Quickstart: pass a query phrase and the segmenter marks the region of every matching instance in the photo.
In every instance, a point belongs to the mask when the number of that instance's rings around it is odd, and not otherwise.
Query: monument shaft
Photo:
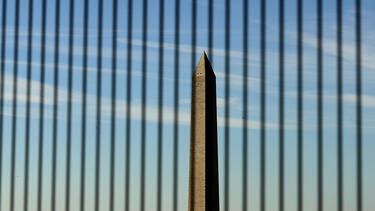
[[[189,195],[189,211],[219,211],[219,196],[218,173],[217,121],[216,100],[216,82],[215,75],[205,53],[204,52],[193,75],[192,86],[191,122],[191,134],[190,157]]]

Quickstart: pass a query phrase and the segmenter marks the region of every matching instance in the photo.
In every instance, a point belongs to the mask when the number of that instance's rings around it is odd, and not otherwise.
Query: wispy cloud
[[[363,95],[361,96],[362,102],[362,106],[367,107],[371,107],[375,108],[375,96],[367,95]],[[346,102],[355,104],[356,102],[357,104],[357,95],[353,94],[344,94],[343,96],[343,100]],[[335,96],[334,98],[336,98]]]
[[[39,94],[41,84],[37,81],[31,80],[31,87],[32,87],[30,99],[32,104],[33,110],[37,109],[37,106],[41,101]],[[17,101],[19,106],[24,106],[26,102],[26,89],[27,79],[18,76],[18,86],[19,92],[17,96]],[[12,91],[13,83],[13,75],[9,74],[5,74],[5,84],[4,100],[10,104],[13,99]],[[146,110],[146,122],[158,122],[158,109],[156,105],[147,105]],[[126,101],[121,99],[116,99],[116,118],[121,119],[126,119]],[[101,111],[103,119],[109,118],[111,114],[111,99],[106,97],[102,97],[102,102],[103,106]],[[170,107],[164,107],[163,112],[163,122],[167,124],[174,124],[174,110]],[[134,103],[130,106],[132,111],[131,116],[131,120],[142,120],[141,111],[142,107],[138,103]],[[188,112],[180,111],[178,115],[179,117],[179,124],[188,125],[190,124],[190,113]],[[66,89],[58,88],[59,95],[59,99],[58,101],[59,105],[63,105],[67,103],[67,93]],[[72,102],[75,107],[81,105],[82,93],[77,91],[73,91],[72,96]],[[230,128],[242,128],[243,124],[243,119],[239,118],[230,118]],[[87,106],[89,111],[95,109],[96,95],[87,95]],[[259,121],[253,120],[247,120],[249,129],[259,129],[260,125]],[[45,84],[45,96],[53,96],[54,87],[50,85]],[[44,116],[47,118],[52,118],[52,107],[48,106],[45,111],[47,115]],[[218,115],[218,127],[224,127],[224,118]],[[266,123],[266,127],[270,129],[277,129],[279,125],[272,123]],[[45,97],[44,103],[47,105],[53,105],[52,97]],[[5,104],[4,114],[10,116],[11,114],[9,105]],[[59,112],[59,119],[64,119],[66,115],[62,112]],[[37,112],[33,112],[31,116],[36,118],[38,117]],[[18,112],[17,117],[24,117],[25,115]],[[95,112],[88,112],[89,116],[95,115]],[[78,112],[81,112],[79,107]]]
[[[148,71],[147,74],[147,78],[155,80],[158,80],[158,74],[154,72]],[[58,66],[58,70],[61,71],[67,71],[68,69],[68,65],[66,64],[60,63]],[[142,76],[142,72],[136,69],[132,69],[131,74],[133,76],[140,77]],[[119,68],[116,69],[116,74],[119,75],[127,75],[127,70]],[[105,73],[109,74],[112,73],[112,68],[102,67],[101,71],[105,74]],[[90,72],[96,72],[98,71],[97,67],[91,66],[87,66],[87,71]],[[83,71],[83,66],[73,65],[72,68],[75,71]],[[39,68],[41,67],[41,63],[39,62],[31,62],[32,67],[35,68]],[[45,65],[46,69],[53,69],[54,67],[54,63],[50,63],[46,62]],[[174,78],[173,78],[166,75],[162,78],[167,81],[174,81]],[[18,65],[27,65],[27,61],[22,60],[18,60]],[[14,64],[14,60],[5,60],[5,64]],[[188,83],[189,81],[190,80],[183,79],[179,79],[180,84],[181,83]]]
[[[243,79],[242,75],[236,74],[229,74],[230,82],[232,86],[242,87]],[[158,80],[158,75],[156,72],[148,71],[146,77],[152,80]],[[131,76],[140,77],[142,76],[142,72],[138,70],[133,68],[131,72]],[[116,68],[116,74],[121,75],[127,75],[127,69]],[[66,64],[60,63],[58,67],[59,71],[68,71],[68,65]],[[255,82],[259,82],[259,79],[254,77],[248,77],[249,84],[253,84]],[[80,65],[73,65],[72,67],[74,71],[83,71],[83,67]],[[39,62],[31,62],[32,68],[41,68],[41,63]],[[112,73],[112,68],[102,67],[102,73]],[[91,66],[87,66],[87,71],[92,72],[97,72],[97,67]],[[225,78],[225,74],[221,72],[215,72],[216,78]],[[174,78],[168,76],[170,75],[166,74],[162,77],[166,81],[174,81]],[[54,69],[54,63],[48,63],[48,62],[44,64],[47,69]],[[179,83],[190,83],[190,79],[179,78]],[[27,65],[27,61],[19,60],[18,63],[20,65]],[[14,60],[5,60],[5,64],[14,64]],[[223,86],[223,84],[218,82],[217,86]]]
[[[373,95],[363,94],[361,95],[362,105],[364,107],[375,108],[375,96]],[[344,93],[342,97],[343,102],[348,104],[355,105],[357,102],[357,95],[352,93]],[[323,94],[323,95],[324,100],[330,100],[328,101],[333,102],[337,101],[337,95],[330,94],[326,93],[328,94]],[[307,99],[316,100],[318,95],[315,93],[307,92],[307,91],[303,93],[303,96]],[[289,97],[297,97],[297,92],[295,91],[289,91],[285,94]]]
[[[368,68],[375,69],[375,60],[372,58],[375,58],[375,54],[373,50],[368,47],[371,45],[362,45],[362,64],[363,66]],[[356,47],[354,41],[353,43],[345,42],[342,47],[343,51],[342,55],[344,60],[345,60],[353,64],[357,63],[356,62]],[[337,56],[337,44],[336,40],[326,39],[324,39],[323,42],[324,43],[323,50],[325,53],[333,56]],[[311,36],[311,34],[306,33],[304,39],[304,43],[308,46],[315,48],[317,48],[317,40],[315,36]]]
[[[152,41],[148,41],[144,44],[142,40],[138,39],[132,39],[132,44],[136,46],[141,46],[145,45],[149,48],[152,48],[159,49],[159,43],[157,42]],[[184,44],[180,44],[179,47],[180,52],[185,53],[192,53],[192,46],[190,45]],[[242,51],[234,50],[230,50],[230,57],[233,58],[239,59],[243,59],[243,53]],[[223,57],[227,54],[226,53],[225,49],[221,48],[212,48],[214,56],[218,56]],[[166,50],[173,50],[175,49],[175,45],[173,43],[169,43],[165,42],[164,44],[163,42],[163,48]],[[197,54],[201,54],[201,52],[209,50],[208,49],[208,47],[204,46],[196,46],[196,50]],[[252,55],[249,55],[249,60],[258,62],[259,58],[256,56],[257,54]],[[119,38],[118,41],[123,43],[127,43],[127,39]]]
[[[356,64],[356,45],[355,41],[356,39],[353,27],[355,27],[355,19],[356,11],[353,9],[344,9],[344,20],[342,28],[342,34],[344,41],[342,44],[342,56],[344,60],[352,64]],[[371,69],[375,69],[375,59],[374,61],[375,53],[374,48],[375,44],[374,39],[368,39],[374,35],[375,35],[374,27],[365,27],[366,22],[362,21],[363,27],[362,43],[361,47],[362,59],[362,66]],[[312,19],[307,21],[304,28],[303,37],[303,42],[304,46],[310,47],[317,50],[317,41],[316,28],[315,28],[317,19]],[[322,41],[323,43],[323,47],[322,49],[324,54],[333,56],[337,57],[337,44],[336,35],[329,39],[324,33]],[[337,32],[336,13],[334,12],[327,12],[323,27],[324,32],[333,33],[334,36]],[[286,35],[291,37],[293,41],[297,39],[297,33],[296,28],[291,28],[286,31]],[[366,16],[366,18],[370,20],[374,17],[373,12],[364,8],[361,12],[364,20]]]

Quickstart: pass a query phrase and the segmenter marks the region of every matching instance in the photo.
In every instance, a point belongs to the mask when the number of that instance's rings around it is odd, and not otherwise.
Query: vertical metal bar
[[[193,74],[195,69],[196,51],[196,37],[197,19],[197,0],[192,0],[192,45],[191,43],[192,47],[191,58],[192,58],[191,63],[191,73]]]
[[[31,85],[32,67],[31,69],[32,51],[32,46],[33,18],[33,0],[29,0],[28,23],[28,34],[27,61],[27,69],[26,102],[26,114],[25,137],[25,147],[24,180],[24,202],[23,200],[24,210],[26,211],[28,210],[28,206],[29,174],[29,167],[30,135],[30,103]]]
[[[322,61],[322,0],[317,0],[317,20],[318,18],[317,25],[317,47],[318,45],[317,54],[317,60],[318,58],[317,65],[317,93],[318,91],[317,100],[317,117],[318,129],[317,133],[318,143],[318,188],[317,186],[318,192],[318,202],[317,206],[319,211],[323,211],[323,115],[323,84]]]
[[[196,50],[196,38],[197,32],[196,34],[197,22],[197,0],[192,0],[192,12],[191,16],[192,18],[191,23],[192,21],[191,38],[192,36],[191,45],[191,71],[192,77],[191,84],[193,88],[193,79],[195,71]],[[192,99],[194,97],[193,94],[194,94],[192,89],[191,95]],[[192,171],[194,172],[194,167]]]
[[[279,150],[279,210],[282,211],[284,210],[284,0],[280,0],[279,3],[279,145],[280,143]]]
[[[224,148],[224,210],[229,210],[229,167],[230,169],[229,162],[230,154],[229,134],[230,124],[229,126],[230,108],[229,100],[230,90],[230,0],[226,0],[225,3],[225,97],[225,116],[224,143],[225,147]]]
[[[260,210],[265,211],[265,204],[266,190],[265,185],[266,157],[266,130],[265,126],[266,112],[266,83],[265,85],[266,79],[266,40],[266,30],[265,26],[266,22],[266,0],[262,0],[261,3],[261,59],[260,63],[261,67],[261,81],[260,85],[261,93],[260,98],[261,114],[260,119],[261,123],[260,134],[260,151],[261,155],[260,162],[260,175],[261,179],[260,190]]]
[[[51,207],[51,211],[55,211],[56,205],[56,170],[57,162],[56,164],[57,158],[57,134],[58,130],[57,125],[58,103],[58,99],[59,69],[59,54],[60,20],[60,0],[56,0],[56,5],[55,12],[56,16],[55,23],[55,41],[54,45],[55,50],[54,57],[54,86],[53,109],[53,132],[52,136],[53,141],[52,152],[52,188]]]
[[[40,111],[39,118],[39,141],[38,146],[39,144],[38,166],[38,193],[37,206],[37,210],[42,210],[42,182],[43,174],[42,176],[43,164],[43,155],[44,135],[43,137],[44,131],[44,101],[45,79],[45,44],[46,40],[45,36],[46,32],[46,25],[47,2],[48,1],[44,0],[42,2],[42,15],[41,48],[41,69],[40,82],[41,86],[40,91],[40,104],[39,113]]]
[[[130,158],[131,158],[130,154],[131,140],[130,141],[131,133],[131,97],[132,75],[131,77],[132,72],[131,71],[132,65],[131,61],[132,57],[132,43],[131,45],[132,37],[132,9],[133,5],[132,4],[133,0],[128,0],[128,28],[127,33],[128,31],[127,38],[127,76],[126,109],[126,150],[125,173],[125,211],[129,211],[129,207],[130,187],[129,188],[130,182]]]
[[[87,108],[86,110],[87,102],[87,66],[88,36],[88,29],[89,7],[89,0],[84,0],[84,22],[83,29],[84,27],[83,40],[83,60],[82,67],[83,71],[82,82],[82,114],[81,118],[82,123],[81,138],[81,162],[80,195],[80,210],[83,211],[85,210],[85,190],[86,156],[86,128],[87,130],[86,122]]]
[[[99,204],[100,182],[100,164],[101,130],[101,98],[102,76],[102,48],[103,14],[103,0],[98,0],[98,38],[97,43],[98,41],[97,54],[97,87],[96,110],[96,156],[95,165],[96,163],[95,172],[95,202],[94,210],[99,211]]]
[[[116,82],[117,82],[116,78],[117,58],[117,10],[118,4],[117,0],[113,0],[113,13],[112,20],[113,24],[112,37],[112,77],[111,82],[112,80],[111,95],[111,138],[110,167],[110,205],[109,210],[112,211],[114,210],[114,194],[115,174],[115,146],[116,142],[115,135],[116,135],[115,131],[116,127]]]
[[[337,145],[338,149],[337,153],[338,177],[338,181],[337,188],[338,199],[337,203],[338,211],[343,211],[343,142],[343,120],[342,113],[343,115],[342,96],[342,79],[343,81],[342,72],[342,0],[337,0],[337,58]]]
[[[162,151],[163,143],[163,88],[163,57],[164,27],[164,0],[160,0],[159,9],[160,9],[159,14],[159,65],[158,100],[158,150],[157,167],[158,165],[157,172],[157,211],[161,211],[162,207],[162,172],[163,164],[162,166],[163,156],[163,149]]]
[[[297,0],[297,29],[298,33],[297,48],[297,103],[297,139],[298,143],[297,150],[297,193],[297,210],[302,211],[303,209],[303,33],[302,35],[303,27],[303,0]]]
[[[12,118],[11,141],[11,171],[10,194],[10,211],[14,211],[14,196],[15,176],[16,154],[16,148],[17,120],[17,105],[18,71],[18,60],[19,32],[19,13],[20,7],[19,0],[16,0],[15,5],[15,18],[14,51],[14,61],[13,69],[14,67],[13,78],[13,99]]]
[[[174,56],[175,54],[174,61],[174,103],[174,120],[173,137],[174,141],[173,148],[173,163],[174,161],[173,170],[173,211],[178,211],[178,142],[178,138],[179,130],[178,132],[179,110],[179,104],[178,106],[179,98],[179,46],[180,24],[180,0],[176,0],[175,3],[175,51]]]
[[[3,116],[4,106],[3,108],[4,102],[4,87],[5,67],[5,60],[6,40],[6,32],[7,4],[7,0],[3,0],[2,9],[2,21],[1,42],[1,68],[1,80],[0,89],[1,87],[0,94],[0,209],[2,206],[2,171],[3,143]]]
[[[213,0],[208,0],[208,58],[210,59],[211,63],[212,65],[213,63],[213,29]]]
[[[67,141],[66,146],[67,150],[66,155],[66,173],[65,196],[65,209],[68,211],[70,210],[70,180],[71,174],[70,176],[71,168],[71,127],[72,105],[72,96],[73,74],[72,70],[73,60],[73,50],[74,28],[74,0],[70,0],[69,19],[69,47],[68,52],[69,50],[68,61],[68,91],[67,114]]]
[[[247,125],[248,117],[248,0],[243,0],[243,109],[242,107],[243,113],[243,154],[242,181],[243,185],[242,196],[242,211],[247,211],[248,183],[248,178],[247,180],[248,174],[247,175],[248,167],[248,123]]]
[[[356,117],[357,125],[356,123],[357,139],[357,210],[362,211],[362,101],[361,97],[362,93],[362,89],[361,85],[362,81],[361,55],[361,0],[356,0],[356,103]]]
[[[141,108],[142,106],[141,117],[142,121],[141,122],[141,165],[140,198],[140,211],[144,211],[145,207],[145,152],[146,142],[145,144],[146,138],[146,96],[147,88],[146,84],[147,80],[146,81],[147,67],[147,17],[147,12],[148,0],[143,0],[143,15],[142,38],[143,42],[142,49],[142,97]]]

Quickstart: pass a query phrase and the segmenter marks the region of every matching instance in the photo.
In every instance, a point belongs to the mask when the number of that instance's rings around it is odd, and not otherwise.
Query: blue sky
[[[336,1],[324,1],[323,10],[324,131],[324,193],[326,210],[336,210],[336,148]],[[304,8],[304,130],[304,159],[305,210],[316,210],[317,163],[316,108],[316,60],[316,1],[304,1]],[[370,0],[362,0],[363,135],[364,197],[364,210],[371,210],[375,205],[373,200],[375,183],[371,178],[375,177],[374,161],[375,97],[375,13],[375,3]],[[232,0],[231,4],[230,113],[230,210],[239,210],[241,206],[242,116],[242,0]],[[267,44],[266,67],[267,104],[266,169],[267,209],[275,210],[278,204],[278,0],[268,0],[267,5]],[[344,116],[344,205],[347,210],[355,210],[355,166],[356,147],[355,136],[355,13],[354,0],[344,0],[343,8]],[[285,0],[285,58],[286,84],[285,107],[286,119],[285,144],[286,192],[285,205],[287,210],[296,210],[296,104],[296,55],[296,1]],[[147,105],[146,170],[146,210],[153,210],[156,205],[156,183],[158,79],[159,2],[150,0],[148,9]],[[249,7],[249,136],[249,210],[259,209],[259,155],[260,31],[259,0],[249,0]],[[187,209],[191,75],[191,1],[181,1],[180,63],[179,203],[179,210]],[[172,209],[173,92],[174,64],[174,0],[165,0],[164,61],[164,104],[163,211]],[[142,1],[134,1],[133,9],[132,104],[131,188],[130,205],[131,210],[137,210],[139,206],[141,99]],[[116,209],[123,208],[124,182],[126,85],[127,1],[118,1],[118,35],[116,133],[116,174],[115,179]],[[83,1],[76,1],[74,20],[73,93],[71,209],[77,210],[79,197],[82,71]],[[111,67],[112,23],[112,1],[104,0],[103,55],[101,185],[100,207],[104,210],[108,208],[109,178]],[[89,17],[88,102],[86,205],[88,210],[93,210],[94,190],[94,180],[97,40],[97,18],[98,2],[90,1]],[[66,138],[66,129],[69,1],[62,1],[61,9],[59,87],[58,140],[57,205],[59,211],[64,209]],[[48,1],[46,47],[45,118],[43,176],[43,208],[48,210],[50,206],[51,172],[53,82],[55,1]],[[24,159],[27,45],[27,26],[28,0],[20,0],[21,4],[18,89],[16,163],[16,210],[22,209]],[[30,210],[36,210],[36,201],[40,75],[41,1],[35,0],[32,61],[30,181]],[[7,210],[9,205],[10,155],[13,66],[14,26],[14,1],[8,1],[7,18],[5,72],[3,170],[2,209]],[[213,68],[217,77],[219,163],[221,188],[223,181],[224,58],[224,14],[225,0],[214,0]],[[196,64],[202,51],[207,49],[207,1],[198,1],[197,49]]]

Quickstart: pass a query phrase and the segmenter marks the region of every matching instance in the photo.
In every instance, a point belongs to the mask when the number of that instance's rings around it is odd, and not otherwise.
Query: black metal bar
[[[141,118],[142,119],[141,124],[141,170],[140,193],[140,211],[144,211],[145,207],[145,159],[146,153],[145,155],[146,139],[146,96],[147,88],[146,84],[147,64],[147,16],[148,18],[147,12],[148,0],[143,0],[143,10],[142,43],[142,87]]]
[[[191,46],[192,50],[191,55],[191,73],[193,74],[195,69],[196,55],[196,38],[197,30],[196,32],[197,24],[197,0],[192,0],[192,33],[192,42]]]
[[[131,95],[132,75],[131,77],[132,70],[131,72],[132,65],[131,61],[132,57],[132,42],[131,44],[132,38],[132,6],[133,0],[129,0],[128,3],[128,28],[127,33],[128,31],[127,40],[127,86],[126,91],[127,89],[126,96],[126,140],[125,138],[126,144],[126,152],[125,157],[126,155],[125,166],[125,211],[129,211],[129,206],[130,186],[129,188],[130,182],[130,161],[131,155],[130,157],[131,137]]]
[[[337,154],[337,162],[338,167],[337,182],[338,180],[337,189],[338,199],[337,203],[338,211],[343,211],[343,129],[343,120],[342,113],[343,115],[342,94],[342,79],[343,81],[342,72],[342,0],[337,0],[337,145],[338,149]]]
[[[158,102],[158,143],[157,174],[157,211],[162,211],[162,172],[163,164],[162,166],[163,156],[163,149],[162,151],[163,143],[163,88],[163,75],[164,73],[163,68],[163,64],[164,30],[164,0],[160,0],[159,11],[159,63],[159,67]]]
[[[229,141],[230,133],[229,135],[230,124],[229,120],[230,114],[230,106],[229,102],[230,92],[230,0],[226,0],[225,3],[225,65],[225,97],[224,95],[225,101],[225,106],[224,110],[225,114],[224,142],[225,145],[224,150],[224,210],[229,210],[229,167],[230,169],[229,163],[230,153],[229,148],[230,146]]]
[[[29,181],[29,168],[30,134],[30,103],[31,85],[31,81],[32,71],[31,67],[32,53],[32,46],[33,18],[33,0],[29,0],[28,23],[28,34],[27,61],[27,69],[26,102],[26,109],[25,142],[25,152],[24,175],[24,202],[23,200],[24,210],[27,211],[28,209],[28,203]]]
[[[97,43],[98,41],[97,54],[97,87],[96,110],[96,156],[95,165],[96,163],[95,172],[95,202],[94,210],[99,211],[99,204],[100,182],[100,164],[101,130],[101,99],[102,77],[102,38],[103,32],[102,34],[103,28],[103,0],[98,0],[98,38]]]
[[[317,132],[318,144],[318,184],[317,191],[318,189],[317,204],[318,210],[321,211],[323,210],[323,88],[322,55],[322,0],[318,0],[317,3],[317,61],[317,100],[317,123],[318,128]]]
[[[14,53],[13,58],[14,62],[13,66],[14,70],[13,75],[13,98],[12,115],[11,144],[11,172],[10,193],[10,211],[14,211],[14,194],[15,178],[16,152],[16,148],[17,120],[17,105],[18,71],[18,60],[19,32],[19,13],[20,7],[19,0],[16,0],[15,5],[15,20],[14,49]]]
[[[42,20],[41,43],[41,59],[40,57],[41,62],[40,85],[41,83],[40,94],[39,125],[39,141],[38,146],[39,144],[38,166],[38,190],[37,209],[40,210],[42,209],[42,187],[43,181],[42,183],[43,174],[42,176],[43,164],[43,160],[44,138],[44,101],[45,79],[45,46],[46,38],[45,34],[46,34],[47,5],[47,1],[43,0],[42,3]]]
[[[297,150],[297,206],[298,211],[302,211],[304,206],[303,205],[303,36],[302,32],[303,28],[303,0],[297,0],[297,29],[298,33],[297,44],[297,99],[297,139],[298,143]]]
[[[70,181],[71,173],[70,175],[71,169],[71,127],[72,105],[72,96],[73,74],[72,70],[73,71],[72,67],[73,63],[73,50],[74,28],[74,0],[70,0],[69,17],[69,47],[68,52],[69,50],[68,61],[68,91],[67,114],[67,129],[66,162],[66,173],[65,196],[65,209],[68,211],[70,210],[70,187],[71,183]]]
[[[89,8],[89,0],[84,0],[84,22],[83,29],[84,27],[83,38],[83,58],[82,67],[83,71],[82,82],[82,115],[81,119],[82,123],[81,136],[81,160],[80,195],[80,210],[83,211],[85,210],[85,195],[86,161],[86,128],[87,130],[86,122],[87,108],[86,110],[87,102],[87,66],[88,36],[88,30]]]
[[[116,141],[115,137],[116,121],[116,84],[117,80],[116,79],[117,57],[117,10],[118,4],[117,0],[113,0],[113,14],[112,19],[113,17],[112,23],[113,21],[112,40],[112,77],[111,82],[112,80],[111,95],[111,139],[110,170],[110,205],[109,210],[112,211],[114,210],[114,195],[115,173],[115,147]]]
[[[266,83],[265,85],[266,77],[266,36],[266,30],[265,26],[266,22],[266,0],[261,1],[261,39],[261,59],[260,63],[261,67],[261,79],[260,86],[261,92],[260,99],[261,113],[260,120],[261,124],[260,133],[260,151],[261,155],[260,162],[260,175],[261,179],[260,183],[260,210],[265,211],[265,205],[266,189],[265,185],[266,157],[266,130],[265,126],[266,112]]]
[[[53,141],[52,152],[52,186],[51,207],[51,211],[55,211],[56,207],[56,168],[57,162],[56,164],[57,158],[57,134],[58,130],[57,126],[58,104],[58,99],[59,69],[59,48],[60,26],[60,0],[56,0],[56,6],[55,11],[56,15],[55,24],[55,41],[54,46],[55,50],[54,55],[54,86],[53,109],[53,128],[52,137]]]
[[[178,104],[179,100],[179,46],[180,24],[180,0],[176,0],[175,3],[175,42],[174,72],[174,114],[173,137],[174,141],[173,148],[173,211],[178,211],[178,142],[178,136],[179,132],[178,130],[179,112],[179,108]]]
[[[357,124],[356,122],[357,140],[357,210],[362,211],[362,97],[362,89],[361,85],[362,83],[361,50],[361,0],[356,0],[356,103],[356,118]]]
[[[5,64],[6,36],[6,32],[7,4],[7,0],[3,0],[2,9],[2,21],[1,42],[1,59],[0,63],[1,67],[1,79],[0,89],[1,87],[0,94],[0,208],[2,205],[2,176],[2,172],[3,166],[2,162],[3,154],[3,126],[4,96],[4,86],[5,68]]]
[[[196,31],[197,25],[197,4],[197,0],[192,0],[192,7],[191,20],[192,24],[191,33],[192,40],[191,41],[191,72],[192,76],[191,85],[193,88],[193,80],[196,64],[195,65],[196,57],[196,41],[197,29]],[[191,96],[192,98],[193,96],[193,91],[192,89]],[[192,172],[194,172],[194,168],[193,167]]]
[[[208,58],[210,59],[211,63],[212,65],[213,63],[213,29],[213,0],[208,0]]]
[[[279,211],[284,211],[284,0],[280,0],[279,3],[279,145],[279,201]]]
[[[242,107],[243,113],[243,152],[242,181],[243,185],[242,194],[242,211],[247,211],[248,183],[248,145],[248,122],[247,124],[248,118],[248,0],[244,0],[243,3],[243,109]]]

